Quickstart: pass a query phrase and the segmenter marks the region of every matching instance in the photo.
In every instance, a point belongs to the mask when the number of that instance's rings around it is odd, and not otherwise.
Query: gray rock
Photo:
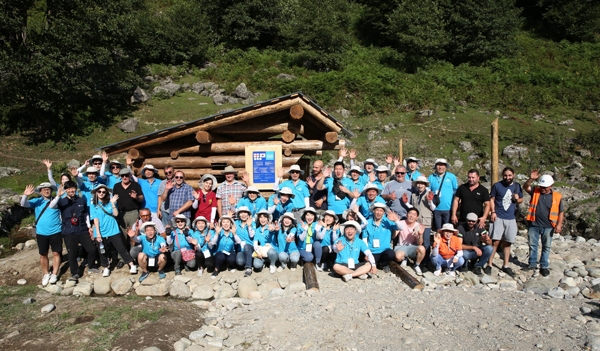
[[[73,295],[80,296],[90,296],[93,290],[93,284],[89,283],[90,282],[82,281],[80,280],[78,284],[75,287],[73,291]]]
[[[463,141],[459,142],[459,148],[464,152],[470,152],[474,150],[473,146],[472,146],[471,142],[466,141]]]
[[[133,284],[129,278],[122,278],[112,281],[112,282],[110,286],[115,294],[118,295],[124,295],[128,293],[131,289],[133,285]]]
[[[567,126],[571,126],[573,125],[573,121],[572,119],[568,119],[563,121],[562,121],[557,124]]]
[[[460,160],[455,160],[453,164],[453,166],[455,169],[458,168],[462,168],[462,167],[464,163]]]
[[[62,291],[62,289],[60,286],[54,285],[49,285],[43,290],[45,290],[50,293],[54,295],[60,295]]]
[[[245,340],[244,339],[240,337],[230,336],[230,337],[223,341],[223,345],[228,348],[234,348],[244,343]]]
[[[562,299],[566,293],[562,288],[558,287],[557,287],[548,291],[548,293],[547,293],[550,297],[558,299]]]
[[[185,351],[185,349],[190,345],[186,345],[182,342],[180,341],[176,341],[178,342],[175,342],[173,346],[174,346],[174,351]]]
[[[278,282],[281,288],[284,289],[290,284],[289,279],[287,275],[288,274],[285,274],[278,277]]]
[[[161,351],[161,349],[157,347],[153,346],[152,347],[148,347],[141,350],[143,351]]]
[[[481,283],[484,284],[495,284],[499,281],[498,280],[496,277],[485,274],[482,278],[481,276]]]
[[[211,299],[214,295],[214,291],[212,287],[208,285],[204,284],[200,285],[198,285],[194,290],[192,296],[193,299],[198,300],[207,300]]]
[[[239,280],[234,275],[230,274],[226,274],[223,278],[223,281],[228,284],[233,284],[237,282]]]
[[[261,292],[262,296],[268,296],[270,292],[274,289],[278,289],[281,288],[278,282],[276,281],[268,281],[263,283],[258,287],[258,291]]]
[[[155,87],[153,91],[152,95],[167,98],[169,98],[173,96],[181,89],[181,85],[174,83],[171,82],[164,85]]]
[[[510,145],[506,147],[505,147],[502,153],[505,156],[509,158],[518,158],[522,159],[526,156],[528,155],[528,148],[524,146]]]
[[[584,277],[588,276],[588,273],[585,267],[576,267],[572,269],[574,270],[573,271],[577,273],[579,277]]]
[[[587,271],[589,276],[593,278],[600,278],[600,268],[594,267],[587,267],[586,265],[586,269]]]
[[[575,242],[580,243],[585,243],[586,241],[586,239],[585,238],[581,236],[577,236],[575,240]]]
[[[592,312],[591,308],[584,306],[580,308],[581,313],[584,314],[588,314]]]
[[[49,313],[55,310],[56,308],[57,307],[53,304],[46,304],[41,310],[42,313]]]
[[[99,277],[101,278],[97,278],[94,282],[94,293],[100,295],[104,295],[108,294],[111,290],[111,283],[110,285],[111,278],[109,277]]]
[[[73,290],[74,292],[75,287],[64,287],[61,292],[61,296],[68,296],[73,295]]]
[[[566,289],[565,290],[568,294],[574,297],[576,297],[580,292],[580,291],[579,287],[575,286],[573,287],[569,287]]]
[[[227,96],[225,97],[228,103],[231,104],[239,104],[241,99],[237,98],[231,96]]]
[[[289,74],[281,73],[275,78],[285,80],[294,80],[297,78],[294,76]]]
[[[185,283],[181,281],[176,280],[170,285],[169,290],[169,295],[172,297],[184,299],[188,298],[192,296],[192,294],[189,288]]]
[[[422,117],[429,117],[433,115],[433,110],[422,110],[417,112],[416,111],[416,115]]]
[[[36,301],[35,299],[30,297],[30,298],[25,299],[22,303],[25,304],[32,304]]]
[[[197,82],[193,84],[191,88],[191,91],[198,94],[202,92],[205,88],[205,87],[204,83],[200,82]]]
[[[295,294],[306,290],[306,287],[304,283],[302,282],[294,282],[296,283],[291,283],[285,290],[284,295],[287,296]]]
[[[213,98],[213,102],[217,105],[223,105],[226,101],[226,97],[220,94],[218,94],[211,97]]]
[[[208,61],[203,64],[202,68],[208,69],[209,68],[216,69],[218,66],[216,64],[209,61]]]
[[[284,290],[280,288],[276,289],[271,290],[268,296],[268,297],[272,297],[283,296],[284,294]]]
[[[239,102],[246,105],[254,104],[255,103],[255,99],[253,98],[247,98],[249,99],[244,99]]]
[[[141,87],[137,86],[132,96],[131,97],[130,101],[132,104],[137,103],[145,102],[151,99],[151,96],[144,91]]]
[[[576,151],[577,154],[582,157],[591,157],[592,155],[591,151],[586,149],[581,149]]]
[[[528,292],[530,291],[537,294],[544,294],[556,287],[557,287],[558,283],[550,280],[538,277],[537,279],[529,280],[524,284],[523,289],[524,292]]]
[[[10,167],[0,167],[0,178],[7,177],[17,173],[21,171],[20,170],[16,168]]]
[[[147,286],[145,285],[141,285],[135,289],[136,294],[139,296],[166,296],[169,292],[170,283],[161,283],[159,284],[151,285]]]
[[[600,284],[596,284],[591,287],[587,293],[584,293],[584,296],[591,299],[600,299]]]
[[[118,124],[118,128],[122,131],[126,133],[132,133],[136,131],[139,121],[135,118],[127,118],[127,119]]]
[[[220,299],[231,298],[235,296],[237,292],[237,291],[232,288],[231,286],[227,285],[223,285],[215,292],[214,297],[216,299]]]
[[[340,115],[344,118],[349,118],[351,116],[351,112],[349,110],[345,109],[341,109],[336,111],[337,113],[342,114]]]
[[[189,83],[185,83],[181,85],[181,90],[184,91],[190,91],[190,85]]]
[[[38,248],[37,241],[34,239],[30,239],[25,242],[24,247],[25,249],[30,250],[36,249]]]
[[[206,334],[207,333],[201,330],[197,330],[192,332],[191,332],[188,337],[188,339],[195,343],[199,343],[199,341],[203,339]]]
[[[575,281],[572,277],[566,277],[562,279],[561,279],[559,283],[564,284],[570,287],[578,286],[577,285]]]
[[[510,279],[502,279],[498,281],[498,283],[499,287],[508,290],[516,290],[518,289],[518,285],[517,281]]]
[[[246,84],[242,82],[236,88],[232,95],[242,99],[246,99],[251,97],[253,96],[251,92],[247,89]]]
[[[468,271],[461,274],[461,277],[470,283],[471,286],[474,286],[479,284],[480,283],[480,279],[477,275],[470,271]]]
[[[238,288],[238,296],[242,298],[248,298],[250,297],[250,293],[253,292],[258,291],[258,286],[255,280],[251,277],[244,277],[239,281]]]

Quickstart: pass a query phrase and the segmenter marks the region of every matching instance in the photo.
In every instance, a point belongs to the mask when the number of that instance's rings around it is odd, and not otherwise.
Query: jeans
[[[434,210],[433,213],[433,227],[437,230],[441,228],[443,224],[451,222],[450,221],[450,211],[448,210],[449,211]]]
[[[166,225],[170,224],[170,218],[169,212],[164,211],[160,210],[161,212],[161,217],[162,215],[161,221],[163,225],[164,226],[168,226]]]
[[[236,255],[232,254],[227,255],[222,252],[218,252],[213,256],[215,257],[214,262],[214,268],[217,270],[221,270],[225,264],[230,269],[234,269],[237,267],[235,266],[236,260]]]
[[[247,269],[252,267],[252,255],[254,251],[254,247],[253,246],[246,243],[245,242],[243,249],[243,251],[238,252],[236,256],[236,264],[241,267],[243,266],[243,267]]]
[[[435,256],[431,256],[431,260],[432,260],[436,267],[436,270],[439,270],[444,267],[448,267],[451,271],[454,271],[465,263],[465,259],[463,257],[459,257],[457,262],[453,264],[452,265],[452,261],[454,257],[452,257],[446,260],[439,254]]]
[[[299,249],[300,256],[303,260],[305,262],[312,262],[314,258],[314,256],[312,252],[310,252],[301,249],[300,251]]]
[[[278,258],[282,265],[282,268],[286,266],[288,262],[290,263],[291,267],[295,267],[296,265],[299,261],[300,257],[300,253],[297,251],[289,253],[283,252],[282,252],[278,254]]]
[[[529,267],[536,267],[538,262],[538,244],[541,236],[542,249],[541,256],[539,260],[540,268],[547,269],[549,265],[549,261],[550,249],[552,242],[553,228],[549,228],[537,227],[530,226],[528,230],[529,258]]]
[[[171,254],[171,258],[173,259],[174,263],[174,267],[175,271],[180,271],[181,267],[182,255],[180,250],[174,250]],[[196,261],[197,260],[193,259],[184,263],[189,268],[194,268],[196,265]]]
[[[271,248],[267,253],[267,260],[270,262],[268,263],[272,266],[276,266],[275,265],[278,259],[278,255],[276,251],[274,251],[276,250]],[[256,270],[259,270],[263,268],[264,264],[264,258],[262,259],[258,258],[254,258],[253,265]]]
[[[465,265],[468,265],[468,262],[472,260],[476,260],[475,267],[484,267],[488,261],[493,249],[492,245],[486,245],[477,247],[482,251],[482,255],[478,257],[474,250],[463,250],[463,256],[465,261]]]

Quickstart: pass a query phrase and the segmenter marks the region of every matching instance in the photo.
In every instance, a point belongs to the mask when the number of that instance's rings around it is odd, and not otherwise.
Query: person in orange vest
[[[526,218],[528,222],[529,264],[528,270],[536,271],[538,262],[538,244],[541,238],[542,248],[541,256],[539,259],[540,268],[539,273],[543,276],[547,276],[550,274],[549,267],[549,257],[553,234],[561,232],[563,227],[564,215],[563,203],[561,194],[553,190],[552,187],[554,180],[551,175],[540,175],[538,170],[532,170],[530,177],[522,188],[531,195],[531,198]],[[538,185],[534,187],[531,186],[531,182],[538,180]]]

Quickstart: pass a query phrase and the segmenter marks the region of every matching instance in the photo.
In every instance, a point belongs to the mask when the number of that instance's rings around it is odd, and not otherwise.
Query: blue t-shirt
[[[235,252],[234,248],[235,242],[235,240],[233,235],[230,231],[227,236],[222,228],[218,234],[218,236],[215,253],[220,252],[227,252],[231,254]]]
[[[290,199],[284,204],[280,201],[277,205],[275,210],[273,213],[273,220],[276,221],[281,217],[284,213],[291,212],[296,208],[294,204]]]
[[[511,220],[516,218],[516,203],[512,202],[513,194],[518,194],[519,198],[523,198],[523,194],[522,189],[519,183],[513,183],[507,186],[504,185],[504,182],[500,181],[493,185],[491,190],[490,197],[494,200],[496,216],[501,219]]]
[[[444,183],[441,189],[440,204],[436,208],[436,210],[443,211],[447,211],[451,210],[452,203],[455,193],[458,188],[458,184],[455,175],[447,171],[444,179]],[[430,184],[430,190],[436,194],[440,188],[440,184],[442,179],[445,175],[439,175],[435,173],[428,176],[428,180]]]
[[[30,208],[34,209],[35,215],[36,220],[38,220],[36,227],[36,234],[38,235],[47,236],[59,233],[61,233],[62,229],[61,214],[59,208],[50,208],[50,206],[46,207],[47,203],[51,201],[50,199],[47,200],[43,197],[39,197],[34,199],[30,199],[29,201]],[[46,208],[44,212],[40,218],[40,214],[44,208]]]
[[[349,190],[353,192],[356,190],[360,193],[363,189],[366,184],[359,178],[356,182],[349,178],[351,181],[351,185],[349,188]]]
[[[112,214],[113,209],[110,200],[107,204],[103,205],[99,202],[98,204],[92,204],[90,207],[90,220],[98,219],[99,225],[100,233],[102,237],[110,237],[115,235],[120,234],[120,229],[117,222],[116,218]],[[95,225],[94,227],[94,236],[98,238],[98,233],[95,232]],[[117,205],[115,202],[115,208]]]
[[[281,229],[277,232],[277,252],[280,253],[284,252],[287,253],[297,252],[298,250],[297,246],[295,242],[297,229],[293,226],[288,232]],[[294,241],[290,242],[286,242],[287,235],[294,236]]]
[[[352,199],[346,194],[345,198],[342,199],[338,197],[333,193],[334,179],[333,177],[327,177],[324,182],[324,186],[328,192],[327,199],[328,209],[333,210],[335,214],[339,215],[343,213],[349,206]],[[349,189],[350,189],[352,185],[352,181],[348,178],[342,178],[340,181],[342,185]]]
[[[187,242],[186,237],[186,236],[183,231],[177,228],[174,228],[171,233],[171,237],[173,241],[173,251],[179,251],[180,249],[187,250],[193,250],[194,248],[191,244]],[[190,235],[189,231],[187,235]],[[177,235],[177,240],[176,238]]]
[[[339,230],[334,230],[333,227],[328,229],[323,228],[324,231],[325,229],[325,234],[323,239],[321,243],[322,247],[331,246],[337,239],[339,235]]]
[[[256,221],[253,225],[254,233],[254,242],[258,242],[258,245],[263,246],[267,244],[268,243],[274,246],[276,246],[274,243],[274,234],[273,236],[269,230],[268,225],[268,224],[264,226],[258,226],[257,228]]]
[[[398,229],[396,223],[391,221],[384,215],[379,224],[380,225],[375,225],[373,218],[369,219],[366,226],[362,232],[362,237],[365,238],[366,237],[368,241],[368,246],[373,254],[377,254],[381,253],[387,249],[391,249],[391,245],[392,231],[396,230]],[[377,239],[379,242],[379,247],[375,247],[376,241]]]
[[[417,179],[421,174],[418,170],[416,170],[413,172],[411,172],[407,170],[407,172],[405,176],[405,179],[412,182],[412,181],[416,181]]]
[[[156,257],[161,254],[160,249],[162,247],[166,247],[166,242],[163,237],[159,235],[155,235],[154,239],[149,241],[146,235],[140,235],[139,238],[142,248],[142,252],[149,257]]]
[[[238,203],[236,207],[237,210],[240,207],[245,206],[250,210],[251,214],[251,216],[253,216],[259,211],[265,209],[267,209],[267,203],[265,199],[261,196],[259,196],[253,201],[252,201],[247,197],[243,197]]]
[[[106,180],[106,184],[109,188],[113,189],[116,184],[121,182],[121,177],[117,175],[117,176],[113,174],[110,172],[106,172],[105,174]]]
[[[286,187],[290,188],[295,196],[291,199],[294,204],[295,208],[301,209],[305,208],[305,198],[311,197],[310,196],[309,188],[306,182],[302,180],[298,180],[296,184],[291,180],[286,180],[279,185],[279,189]]]
[[[80,185],[81,197],[84,198],[87,204],[90,205],[93,198],[92,194],[91,196],[91,191],[100,185],[103,184],[105,185],[105,179],[101,177],[97,177],[97,180],[93,182],[89,181],[86,176],[86,178],[82,179]]]
[[[368,211],[373,204],[378,203],[386,204],[386,201],[379,195],[377,195],[375,199],[373,201],[369,201],[366,196],[360,196],[357,201],[356,204],[358,207],[360,212],[364,217],[368,219],[372,217],[372,212]]]
[[[205,237],[208,235],[211,240],[214,236],[214,230],[209,229],[205,228],[205,230],[201,232],[198,230],[191,230],[189,234],[191,237],[197,240],[200,247],[199,251],[203,251],[208,249],[210,251],[208,245],[205,241]]]
[[[246,244],[252,246],[253,246],[253,239],[250,238],[250,234],[249,230],[252,228],[244,224],[239,220],[235,220],[236,229],[236,233],[242,242],[240,245],[241,249],[242,252]]]
[[[335,263],[342,264],[348,264],[348,259],[352,258],[356,265],[359,261],[359,256],[361,252],[365,252],[369,249],[365,243],[361,240],[355,237],[352,243],[348,241],[346,237],[342,236],[341,238],[337,239],[335,243],[340,242],[344,245],[343,251],[338,252],[336,258]]]
[[[142,190],[144,197],[144,202],[141,208],[147,208],[153,213],[157,213],[158,205],[158,191],[161,181],[153,177],[153,182],[151,183],[146,179],[138,179],[138,183]]]

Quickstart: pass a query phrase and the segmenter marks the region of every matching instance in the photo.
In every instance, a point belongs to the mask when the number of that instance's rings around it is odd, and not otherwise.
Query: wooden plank
[[[324,125],[332,131],[339,132],[341,131],[341,127],[327,117],[323,115],[323,113],[304,101],[300,100],[300,103],[304,110],[308,112],[315,118]]]
[[[424,286],[415,278],[411,275],[405,270],[396,262],[392,261],[389,266],[392,272],[397,276],[412,289],[423,290]]]
[[[291,143],[286,143],[276,140],[271,141],[237,142],[214,143],[205,145],[198,145],[177,150],[174,150],[170,153],[175,153],[180,156],[182,155],[199,154],[209,154],[232,153],[245,151],[245,148],[249,146],[266,145],[281,145],[285,148],[289,148],[293,152],[308,152],[320,150],[337,150],[346,145],[344,140],[340,140],[336,143],[332,144],[327,143],[320,140],[295,140]],[[169,152],[165,152],[167,155]]]
[[[318,281],[315,267],[313,263],[309,262],[303,264],[303,272],[304,282],[306,286],[306,290],[311,290],[319,292],[320,290]]]

